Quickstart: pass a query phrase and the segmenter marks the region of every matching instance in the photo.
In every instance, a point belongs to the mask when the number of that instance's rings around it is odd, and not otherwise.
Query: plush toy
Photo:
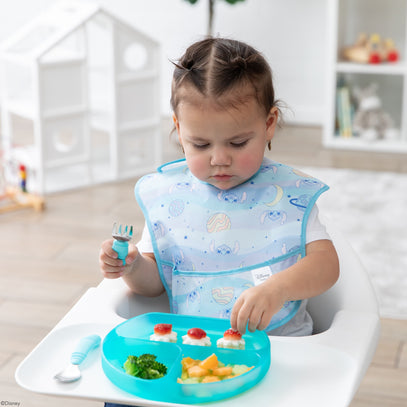
[[[354,95],[357,102],[357,109],[353,121],[353,132],[361,138],[370,141],[381,139],[395,139],[399,137],[399,132],[394,126],[393,120],[389,114],[383,110],[381,101],[377,94],[378,85],[373,83],[363,89],[355,87],[354,91]]]
[[[369,36],[365,33],[361,33],[355,43],[351,46],[344,48],[342,52],[343,58],[352,62],[368,64],[376,64],[386,62],[397,62],[399,59],[399,54],[393,40],[389,38],[383,41],[378,34],[373,34]]]

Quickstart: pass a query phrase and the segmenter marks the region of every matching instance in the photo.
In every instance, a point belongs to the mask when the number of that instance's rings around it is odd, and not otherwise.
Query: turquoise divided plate
[[[252,387],[262,379],[269,369],[270,363],[270,344],[268,336],[263,332],[246,333],[244,337],[246,344],[245,350],[217,348],[216,343],[219,338],[223,337],[223,332],[231,327],[228,320],[163,313],[147,313],[125,321],[110,331],[103,341],[102,350],[102,367],[107,377],[119,388],[139,397],[151,400],[178,403],[199,403],[224,399],[237,395]],[[203,360],[213,353],[217,354],[218,360],[226,364],[243,364],[254,367],[249,371],[234,378],[212,383],[184,384],[176,382],[182,371],[181,360],[185,357]],[[134,355],[138,356],[145,353],[150,353],[157,356],[157,361],[165,364],[168,368],[167,373],[163,378],[151,380],[137,378],[125,373],[123,366],[129,355]],[[177,343],[169,343],[150,341],[149,338],[158,323],[172,324],[173,331],[177,332]],[[182,344],[182,337],[191,328],[200,328],[205,330],[207,335],[211,340],[212,345],[207,347]]]

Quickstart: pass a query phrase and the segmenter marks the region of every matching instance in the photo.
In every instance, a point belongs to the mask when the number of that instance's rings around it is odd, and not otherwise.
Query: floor
[[[109,237],[113,220],[141,225],[142,215],[133,198],[134,179],[126,181],[46,196],[46,209],[42,212],[26,209],[0,215],[1,232],[0,239],[0,294],[0,404],[27,407],[69,406],[84,407],[103,406],[98,402],[57,398],[30,393],[19,387],[14,380],[14,371],[21,361],[61,318],[89,287],[95,286],[102,280],[98,268],[98,252],[101,241]],[[407,321],[383,319],[381,338],[374,360],[351,406],[356,407],[399,407],[407,405]],[[321,129],[315,128],[287,127],[284,131],[280,131],[273,142],[272,154],[274,159],[290,164],[358,168],[376,170],[407,172],[407,160],[405,155],[375,154],[334,151],[325,150],[321,145]],[[174,158],[180,154],[176,145],[170,142],[166,136],[167,158]],[[135,240],[141,232],[137,229]]]

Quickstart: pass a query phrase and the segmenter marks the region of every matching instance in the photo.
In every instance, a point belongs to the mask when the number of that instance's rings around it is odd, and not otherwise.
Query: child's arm
[[[310,298],[318,295],[329,289],[337,280],[339,276],[339,262],[335,248],[330,240],[317,240],[306,245],[306,256],[294,265],[268,278],[264,283],[246,290],[241,295],[237,300],[232,310],[231,319],[231,328],[245,333],[247,322],[249,331],[262,330],[268,326],[273,315],[279,311],[285,302]]]
[[[161,281],[154,255],[153,253],[140,253],[134,244],[129,243],[128,254],[125,260],[126,264],[124,266],[122,260],[117,258],[117,253],[112,249],[113,239],[110,239],[103,242],[101,248],[99,256],[99,260],[101,271],[105,278],[112,279],[122,277],[131,290],[138,294],[146,296],[157,296],[164,292],[164,287]]]

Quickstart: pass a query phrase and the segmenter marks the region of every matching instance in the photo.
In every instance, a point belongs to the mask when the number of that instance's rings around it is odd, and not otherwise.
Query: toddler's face
[[[254,97],[250,97],[244,104],[226,109],[221,109],[203,97],[200,103],[180,102],[174,122],[178,132],[180,142],[184,150],[188,166],[193,175],[199,179],[223,190],[232,188],[246,181],[258,171],[262,162],[267,143],[273,138],[278,115],[277,109],[273,107],[267,116]]]

